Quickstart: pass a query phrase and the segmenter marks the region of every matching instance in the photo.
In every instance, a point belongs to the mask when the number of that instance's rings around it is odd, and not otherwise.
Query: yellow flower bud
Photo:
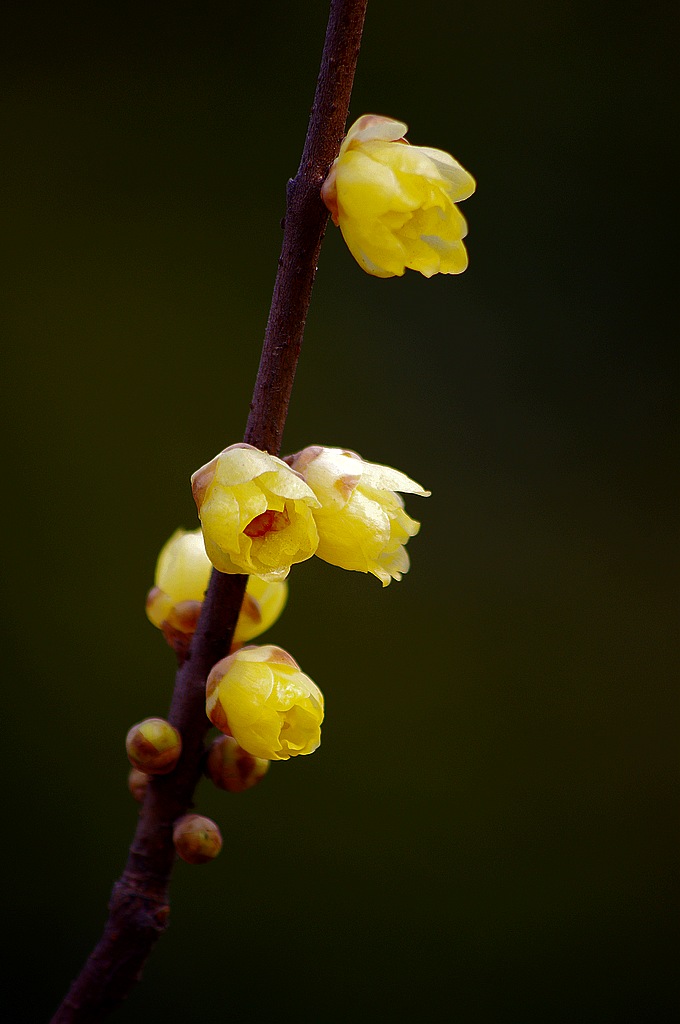
[[[173,842],[177,853],[182,859],[191,864],[202,864],[214,859],[222,849],[222,836],[216,823],[207,817],[195,814],[186,814],[176,821],[173,828]]]
[[[269,646],[248,646],[237,651],[215,664],[208,677],[206,688],[206,711],[213,724],[223,732],[232,735],[239,745],[251,755],[269,760],[285,760],[291,757],[313,752],[320,744],[320,728],[324,715],[324,702],[322,693],[310,678],[302,672],[293,658],[280,648]]]
[[[436,149],[409,145],[404,138],[408,126],[390,118],[368,114],[358,119],[347,133],[322,189],[322,196],[355,259],[365,271],[374,276],[384,278],[403,275],[406,268],[416,270],[428,278],[437,273],[456,274],[466,270],[468,259],[462,240],[467,232],[466,222],[455,203],[468,198],[475,190],[475,181],[449,153]]]
[[[180,620],[176,628],[181,628],[182,615],[177,615],[177,610],[188,612],[188,605],[197,606],[199,611],[208,585],[212,567],[206,553],[200,528],[193,531],[177,529],[163,546],[157,560],[154,579],[154,586],[147,597],[146,612],[150,621],[160,629],[173,615]],[[184,616],[189,633],[194,631],[195,623],[190,627],[189,616]]]
[[[146,603],[146,612],[150,621],[163,632],[169,644],[180,653],[185,653],[196,626],[213,567],[206,553],[201,527],[193,531],[177,529],[162,548],[157,561],[153,588],[149,592]],[[286,603],[288,592],[288,582],[267,582],[255,576],[249,576],[246,592],[233,639],[235,645],[245,643],[267,630],[279,617]]]
[[[147,595],[146,604],[146,614],[153,625],[162,630],[166,640],[179,656],[185,656],[196,627],[209,581],[212,566],[206,554],[201,529],[191,531],[177,529],[163,546],[158,557],[153,586]]]
[[[319,535],[319,543],[316,553],[323,560],[346,569],[372,573],[386,586],[394,579],[399,580],[409,568],[410,562],[404,544],[419,531],[420,524],[405,513],[403,501],[397,491],[427,496],[431,494],[398,470],[364,461],[357,453],[341,449],[310,446],[287,459],[312,488],[321,505],[314,513]]]
[[[211,744],[206,761],[205,773],[217,787],[232,792],[242,792],[257,784],[269,769],[270,761],[260,757],[255,757],[243,749],[232,736],[222,735]]]
[[[181,753],[181,735],[169,722],[161,718],[148,718],[132,727],[126,736],[126,751],[131,764],[140,771],[150,775],[160,775],[169,773],[176,765]]]
[[[248,445],[238,444],[228,448],[192,476],[192,490],[202,524],[206,552],[214,567],[223,573],[242,573],[257,576],[268,582],[282,581],[288,575],[291,565],[311,557],[317,548],[318,536],[312,513],[318,502],[310,488],[280,459]]]

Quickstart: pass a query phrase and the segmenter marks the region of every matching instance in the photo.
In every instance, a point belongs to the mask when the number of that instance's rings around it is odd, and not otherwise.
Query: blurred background
[[[201,869],[179,863],[172,885],[172,922],[135,993],[114,1018],[122,1022],[198,1020],[344,1022],[354,1019],[564,1024],[675,1020],[678,1007],[677,404],[676,245],[670,225],[678,183],[673,146],[674,4],[482,1],[474,5],[370,0],[350,117],[373,111],[405,120],[411,142],[450,150],[478,179],[478,192],[462,208],[469,221],[470,268],[462,277],[374,279],[363,274],[331,225],[326,235],[284,442],[285,453],[314,442],[343,446],[407,472],[434,493],[406,504],[423,528],[410,545],[412,573],[383,592],[378,581],[312,560],[293,569],[288,610],[265,638],[289,649],[327,695],[323,743],[315,756],[275,765],[258,789],[234,797],[200,785],[197,808],[218,820],[226,841],[221,858]],[[328,17],[326,2],[43,4],[29,2],[2,14],[2,402],[5,478],[3,757],[6,824],[3,913],[9,1020],[48,1021],[101,931],[111,886],[123,867],[138,808],[126,789],[125,735],[132,722],[168,710],[175,658],[143,614],[158,551],[177,526],[196,527],[190,473],[243,433],[276,269],[286,180],[297,171]]]

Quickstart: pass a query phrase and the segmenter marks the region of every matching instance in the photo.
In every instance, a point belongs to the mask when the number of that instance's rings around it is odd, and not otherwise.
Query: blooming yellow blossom
[[[409,568],[409,558],[404,545],[418,532],[420,524],[405,513],[403,501],[397,491],[427,496],[431,494],[404,474],[392,468],[367,462],[354,452],[341,449],[311,446],[288,458],[292,467],[302,475],[320,501],[321,507],[314,512],[319,535],[319,543],[316,553],[322,559],[346,569],[372,573],[386,586],[394,579],[399,580]]]
[[[268,582],[282,581],[288,574],[292,565],[311,557],[316,551],[318,536],[312,513],[319,503],[308,485],[280,459],[249,445],[237,444],[226,449],[192,476],[192,490],[201,521],[206,552],[214,567],[223,573],[241,573],[257,576]]]
[[[374,276],[384,278],[403,275],[406,268],[416,270],[428,278],[437,273],[456,274],[465,270],[468,262],[466,250],[462,241],[467,232],[466,221],[455,204],[469,197],[475,190],[475,180],[451,155],[441,150],[409,145],[404,138],[407,128],[406,124],[382,116],[368,114],[358,119],[347,133],[322,189],[322,196],[355,259],[365,271]]]
[[[216,664],[208,676],[206,687],[206,710],[209,718],[218,729],[234,738],[243,749],[253,756],[273,760],[284,760],[293,756],[312,753],[320,744],[320,725],[324,716],[324,702],[322,693],[288,653],[275,646],[247,646],[236,651]]]
[[[174,645],[178,642],[177,634],[193,635],[212,570],[212,565],[206,553],[201,527],[192,531],[177,529],[162,548],[157,561],[153,587],[147,596],[146,613],[153,625],[162,630]],[[233,640],[233,644],[244,644],[267,630],[279,617],[286,603],[288,592],[288,582],[267,582],[255,576],[250,576]]]

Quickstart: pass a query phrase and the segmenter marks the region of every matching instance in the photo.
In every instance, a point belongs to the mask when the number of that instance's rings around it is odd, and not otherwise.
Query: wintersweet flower
[[[302,672],[293,658],[282,649],[272,646],[247,646],[236,651],[216,664],[208,676],[206,687],[206,711],[211,722],[224,733],[232,736],[243,749],[253,756],[270,760],[283,760],[313,752],[320,744],[320,728],[324,715],[324,702],[322,693],[312,680]]]
[[[364,461],[358,454],[343,449],[310,446],[286,459],[300,473],[314,492],[321,505],[314,513],[319,535],[319,543],[316,553],[322,559],[346,569],[372,573],[386,586],[394,579],[399,580],[409,568],[409,558],[404,546],[409,538],[417,534],[421,525],[406,514],[400,492],[429,496],[429,492],[398,470]]]
[[[212,566],[206,554],[201,530],[188,531],[177,528],[162,547],[157,560],[154,577],[154,585],[147,595],[146,604],[146,614],[152,624],[161,629],[168,625],[181,632],[192,634],[194,630],[209,581]]]
[[[312,512],[319,504],[308,485],[281,459],[246,444],[236,444],[227,448],[192,476],[192,490],[201,521],[206,552],[214,567],[223,573],[241,573],[257,576],[268,582],[281,581],[287,576],[292,565],[311,557],[316,551],[318,536]]]
[[[145,613],[154,626],[162,630],[171,645],[176,646],[193,635],[213,567],[206,553],[201,527],[192,531],[177,529],[163,546],[157,560],[153,586],[147,596]],[[250,576],[233,640],[233,644],[244,644],[264,632],[278,619],[286,603],[288,592],[288,582],[267,582],[255,576]]]
[[[474,179],[451,155],[441,150],[409,145],[405,139],[407,124],[382,116],[369,114],[361,117],[349,129],[322,189],[322,197],[352,254],[363,269],[373,276],[384,278],[403,275],[406,268],[416,270],[428,278],[437,273],[458,274],[467,268],[468,259],[462,240],[467,232],[466,221],[455,204],[471,196],[476,186]]]

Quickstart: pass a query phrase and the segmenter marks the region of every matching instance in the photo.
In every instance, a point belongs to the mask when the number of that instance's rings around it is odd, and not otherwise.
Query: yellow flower
[[[419,530],[419,524],[405,513],[403,501],[397,491],[427,496],[431,494],[398,470],[364,461],[357,453],[341,449],[310,446],[287,459],[293,468],[301,474],[314,492],[321,505],[314,513],[319,535],[319,543],[316,553],[322,559],[346,569],[372,573],[386,586],[394,579],[399,580],[409,568],[409,558],[404,546]]]
[[[178,639],[177,633],[189,636],[193,635],[213,567],[206,553],[201,528],[193,531],[177,529],[162,548],[157,561],[153,588],[149,592],[146,603],[146,613],[153,625],[162,630],[174,647]],[[286,603],[288,592],[288,582],[267,582],[255,576],[250,576],[233,639],[233,644],[243,644],[264,632],[278,619]]]
[[[404,138],[408,126],[390,118],[368,114],[358,119],[347,133],[322,189],[322,196],[355,259],[365,271],[374,276],[384,278],[403,275],[406,268],[416,270],[428,278],[437,273],[456,274],[466,270],[468,259],[462,240],[467,232],[466,222],[455,203],[468,198],[475,190],[475,181],[450,154],[440,150],[409,145]]]
[[[312,513],[318,502],[308,485],[280,459],[249,445],[238,444],[230,446],[192,476],[192,490],[201,520],[206,552],[214,567],[223,573],[241,573],[257,576],[268,582],[282,581],[288,574],[292,564],[305,560],[315,553],[318,537]]]
[[[216,663],[208,677],[206,687],[206,710],[209,718],[218,729],[234,738],[243,749],[254,757],[277,761],[313,752],[320,744],[320,728],[324,715],[324,702],[322,693],[288,653],[275,646],[247,646]]]
[[[188,631],[193,632],[209,580],[212,567],[206,553],[200,528],[194,531],[176,530],[161,549],[156,565],[153,587],[147,596],[146,613],[151,623],[161,630],[165,622],[171,622],[177,630],[184,626]]]

